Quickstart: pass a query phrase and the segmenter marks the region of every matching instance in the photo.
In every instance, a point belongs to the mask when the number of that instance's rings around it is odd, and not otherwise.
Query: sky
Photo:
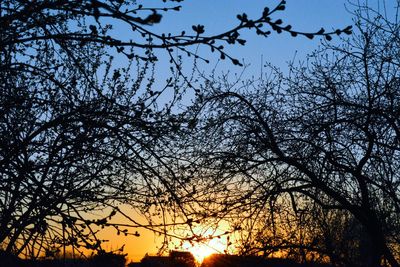
[[[163,15],[161,23],[153,26],[153,31],[168,33],[179,33],[183,30],[190,32],[192,25],[200,24],[205,25],[206,35],[225,31],[238,23],[236,14],[247,13],[249,18],[257,18],[262,12],[265,6],[274,7],[279,1],[273,0],[187,0],[178,4],[184,6],[180,12],[169,12]],[[245,46],[239,46],[227,47],[226,52],[250,65],[245,72],[246,77],[259,77],[261,69],[265,62],[271,63],[284,71],[287,70],[287,61],[304,61],[307,55],[321,44],[321,37],[310,40],[304,37],[293,38],[284,33],[279,35],[275,33],[266,38],[258,36],[254,33],[248,32],[241,36],[248,40]],[[342,29],[353,23],[352,16],[349,11],[354,8],[346,0],[287,0],[286,10],[274,15],[275,19],[281,18],[284,24],[290,24],[295,30],[307,32],[316,32],[322,27],[328,31],[338,29]],[[115,249],[125,244],[125,250],[130,260],[139,261],[147,253],[156,253],[157,237],[147,231],[140,231],[141,237],[123,236],[115,237],[115,233],[111,232],[105,234],[111,240],[108,249]],[[208,64],[200,64],[200,69],[206,72],[212,70],[219,58],[218,54],[210,54],[209,49],[203,50],[198,52],[212,62]],[[169,68],[168,58],[161,56],[156,66],[157,78],[163,80],[168,73],[165,69]],[[242,68],[232,65],[229,61],[219,63],[217,71],[225,72],[228,70],[232,72],[241,72]],[[149,7],[160,6],[161,0],[144,0],[137,2]],[[396,2],[391,0],[387,2],[388,8]],[[332,42],[339,42],[339,38],[334,38]],[[373,0],[373,4],[378,4],[379,0]],[[191,59],[186,58],[187,61],[191,64]]]
[[[152,26],[154,31],[169,33],[180,33],[183,29],[190,33],[192,25],[200,24],[205,25],[206,33],[212,34],[227,30],[238,23],[237,14],[246,13],[249,18],[257,18],[262,12],[265,6],[274,7],[278,1],[272,0],[187,0],[178,4],[183,6],[180,12],[169,12],[163,15],[162,23]],[[293,38],[286,34],[272,34],[267,39],[250,32],[244,32],[242,36],[247,40],[246,45],[227,47],[226,52],[250,65],[246,70],[245,74],[249,77],[253,76],[258,77],[262,68],[261,60],[271,63],[284,70],[287,62],[293,59],[303,61],[307,54],[316,49],[321,41],[321,37],[310,40],[304,37]],[[287,0],[286,10],[274,15],[275,19],[281,18],[285,24],[291,24],[296,31],[315,32],[324,27],[327,31],[345,27],[352,24],[352,17],[346,9],[345,5],[348,1],[340,0]],[[158,238],[148,231],[140,231],[140,237],[128,236],[116,236],[115,231],[109,230],[104,234],[111,241],[106,249],[116,249],[125,244],[124,252],[128,253],[129,260],[139,261],[147,253],[153,254],[157,252]],[[199,50],[200,54],[210,60],[210,64],[200,64],[201,71],[211,71],[218,61],[218,54],[211,54],[208,48],[204,50]],[[169,68],[168,58],[161,56],[156,66],[157,79],[165,80],[163,76],[169,74],[164,70]],[[242,68],[232,65],[230,61],[219,62],[217,71],[224,72],[228,70],[235,72],[241,72]],[[137,1],[148,7],[159,6],[161,1],[151,0]],[[216,251],[222,250],[223,245],[212,242],[216,247]],[[184,248],[196,253],[196,248],[192,249],[187,244]],[[192,59],[186,58],[190,65]],[[214,250],[209,248],[208,251],[212,252]]]
[[[156,31],[178,33],[184,30],[191,32],[191,26],[199,24],[205,25],[205,34],[212,34],[227,30],[234,25],[238,24],[237,14],[246,13],[249,18],[257,18],[262,13],[264,6],[273,7],[280,1],[272,0],[201,0],[187,0],[181,3],[183,9],[179,12],[171,12],[164,14],[162,22],[154,27]],[[226,52],[251,65],[248,70],[250,76],[260,72],[261,60],[271,63],[282,68],[286,67],[286,62],[293,59],[304,60],[307,54],[316,49],[321,41],[321,37],[310,40],[304,37],[292,37],[287,34],[273,34],[266,38],[257,35],[253,32],[247,31],[242,35],[247,41],[246,46],[226,46]],[[352,24],[352,17],[346,9],[351,7],[346,0],[288,0],[285,10],[275,14],[273,18],[283,20],[284,24],[291,24],[296,31],[315,32],[324,27],[327,31],[345,27]],[[210,60],[211,64],[202,64],[203,69],[212,69],[218,60],[218,54],[210,54],[208,48],[199,52]],[[241,72],[241,68],[235,67],[228,61],[220,63],[222,70],[227,68]]]

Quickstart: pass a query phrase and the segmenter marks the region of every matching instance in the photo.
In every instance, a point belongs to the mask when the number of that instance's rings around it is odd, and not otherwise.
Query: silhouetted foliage
[[[125,267],[125,263],[126,261],[125,256],[127,255],[112,253],[114,252],[105,252],[103,251],[89,258],[68,258],[46,259],[21,259],[14,255],[0,250],[0,266],[11,267],[76,267]]]
[[[2,265],[2,266],[13,267],[18,267],[22,266],[22,260],[18,258],[18,257],[11,253],[8,253],[2,250],[0,250],[0,261]]]
[[[265,8],[259,18],[249,19],[245,13],[238,16],[238,25],[225,32],[211,36],[206,35],[206,29],[201,25],[192,26],[194,33],[165,34],[154,32],[151,25],[162,22],[162,13],[179,11],[178,0],[161,2],[159,7],[146,7],[133,0],[107,1],[42,0],[36,1],[2,0],[0,4],[0,242],[6,252],[33,258],[43,255],[51,259],[66,247],[101,251],[103,241],[96,236],[100,228],[113,227],[117,234],[138,236],[137,227],[144,227],[166,234],[165,220],[158,224],[157,218],[165,217],[165,206],[170,207],[169,211],[181,210],[182,200],[191,197],[187,192],[176,192],[177,186],[189,180],[179,180],[166,163],[164,156],[181,125],[180,116],[171,116],[171,111],[184,93],[188,83],[180,68],[180,59],[172,56],[173,48],[185,52],[190,56],[200,57],[192,51],[198,45],[208,46],[223,58],[228,58],[240,66],[239,60],[225,53],[224,44],[244,44],[246,40],[240,39],[240,32],[247,29],[255,29],[259,35],[267,36],[271,33],[268,29],[307,37],[320,36],[330,39],[331,34],[350,33],[350,27],[327,34],[322,30],[311,34],[294,31],[271,16],[285,8],[285,1],[281,1],[274,9]],[[156,58],[155,49],[164,50],[169,56],[173,67],[170,79],[155,89],[154,66]],[[143,226],[121,208],[124,204],[147,216],[150,221]],[[118,53],[125,55],[122,68],[113,65]],[[171,224],[191,224],[189,215],[185,214],[183,220],[174,220]],[[128,34],[120,35],[114,25],[125,25]],[[111,219],[118,214],[128,223],[117,223]]]
[[[222,267],[226,266],[237,267],[294,267],[327,267],[330,265],[313,263],[307,264],[300,264],[292,260],[288,259],[284,259],[274,258],[266,259],[261,257],[255,256],[244,256],[232,255],[216,254],[212,254],[203,261],[200,267]]]
[[[175,60],[171,53],[171,49],[176,48],[189,56],[199,57],[190,47],[200,44],[210,47],[212,52],[219,52],[221,59],[229,58],[235,66],[241,64],[238,60],[225,52],[224,48],[225,44],[231,45],[236,44],[244,45],[246,41],[240,37],[240,32],[247,29],[254,29],[258,34],[266,37],[271,34],[271,30],[278,33],[285,32],[289,33],[293,36],[303,35],[311,39],[315,36],[323,36],[330,40],[332,34],[351,33],[351,27],[347,27],[342,30],[327,32],[323,29],[313,33],[306,33],[292,30],[291,25],[284,25],[281,19],[275,19],[271,16],[285,9],[286,1],[282,0],[273,8],[265,7],[258,18],[253,19],[248,17],[245,13],[237,15],[238,24],[225,32],[214,35],[207,35],[204,25],[192,25],[193,33],[180,32],[176,34],[155,32],[151,26],[162,22],[163,12],[177,12],[181,10],[181,6],[174,3],[184,1],[165,1],[158,7],[148,7],[145,2],[141,4],[134,0],[111,1],[107,0],[87,0],[83,1],[65,0],[43,0],[34,2],[7,0],[1,3],[0,29],[2,33],[0,43],[0,50],[12,49],[13,53],[24,53],[29,48],[39,48],[49,41],[53,41],[71,52],[75,53],[82,47],[89,43],[112,47],[119,53],[125,54],[129,58],[139,58],[145,60],[156,60],[157,58],[151,51],[155,49],[163,49],[170,53],[171,61]],[[112,29],[117,23],[122,24],[127,34],[127,39],[123,38]]]
[[[205,78],[205,94],[198,97],[197,101],[189,112],[188,138],[181,143],[186,148],[181,157],[187,159],[182,168],[191,171],[198,182],[198,199],[202,199],[201,210],[197,215],[200,219],[206,215],[215,217],[217,221],[225,220],[231,223],[232,231],[238,231],[237,238],[242,242],[241,253],[253,255],[263,253],[266,257],[276,255],[285,256],[300,262],[315,260],[322,262],[329,261],[339,266],[379,266],[383,264],[399,267],[400,257],[400,179],[398,170],[400,162],[400,73],[400,24],[396,17],[392,19],[364,6],[359,6],[356,15],[357,32],[349,39],[344,39],[341,45],[323,44],[321,49],[312,54],[307,62],[299,65],[291,65],[290,73],[286,76],[272,66],[268,77],[259,81],[231,81],[226,76]]]

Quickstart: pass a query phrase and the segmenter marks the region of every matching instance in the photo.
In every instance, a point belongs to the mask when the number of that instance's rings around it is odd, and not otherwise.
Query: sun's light
[[[198,262],[201,263],[204,259],[212,254],[219,253],[223,253],[226,248],[226,244],[225,244],[220,240],[216,238],[211,240],[206,243],[201,243],[192,245],[188,243],[183,244],[183,249],[191,252]]]

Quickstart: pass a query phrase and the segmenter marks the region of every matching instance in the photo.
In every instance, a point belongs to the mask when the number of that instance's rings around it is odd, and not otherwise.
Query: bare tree
[[[130,204],[142,209],[146,209],[145,199],[151,203],[153,197],[160,198],[163,189],[162,180],[152,181],[162,161],[156,159],[158,140],[166,138],[174,123],[167,119],[170,107],[154,110],[155,93],[150,89],[152,82],[144,83],[147,65],[138,68],[137,78],[132,78],[126,73],[122,75],[118,69],[105,74],[104,78],[98,80],[95,71],[84,77],[71,66],[64,65],[56,72],[57,81],[33,72],[20,73],[16,76],[11,75],[2,80],[1,109],[1,169],[1,240],[6,250],[18,254],[24,252],[33,257],[41,253],[42,249],[50,250],[66,244],[95,249],[101,249],[101,241],[94,237],[98,226],[105,226],[114,214],[122,212],[118,207],[122,204]],[[91,216],[97,212],[105,218]],[[146,93],[137,93],[144,89]],[[131,221],[132,226],[139,225]]]
[[[192,141],[187,145],[191,163],[198,168],[198,179],[214,179],[221,199],[216,216],[231,221],[233,225],[245,227],[242,231],[243,253],[256,253],[263,252],[269,255],[277,251],[288,256],[295,254],[303,260],[319,258],[322,262],[328,260],[338,265],[379,266],[383,264],[399,267],[400,179],[397,171],[400,163],[399,144],[399,97],[400,29],[397,17],[392,19],[365,6],[359,6],[356,13],[357,32],[339,45],[323,44],[321,49],[315,52],[306,63],[291,66],[290,74],[286,76],[272,68],[270,77],[261,81],[231,81],[225,77],[205,79],[206,94],[200,96],[190,111],[191,121],[188,128]]]
[[[230,58],[234,64],[241,65],[240,61],[224,52],[224,45],[245,44],[246,40],[240,38],[240,33],[247,29],[255,30],[257,34],[266,37],[270,35],[272,30],[278,33],[286,32],[294,36],[302,35],[311,38],[315,36],[323,36],[330,40],[332,34],[343,33],[350,33],[351,27],[326,33],[323,28],[314,33],[301,32],[293,30],[291,25],[283,25],[282,20],[272,18],[275,14],[285,9],[286,1],[282,0],[273,8],[265,7],[258,18],[253,19],[248,17],[245,13],[237,15],[238,24],[227,31],[214,35],[206,35],[204,25],[192,25],[193,33],[180,32],[176,34],[154,32],[152,25],[160,23],[164,12],[177,12],[181,10],[181,6],[174,3],[184,0],[166,0],[158,7],[148,7],[144,4],[140,4],[135,0],[122,0],[118,1],[98,0],[77,1],[65,0],[43,0],[34,2],[21,0],[22,1],[2,1],[0,8],[1,15],[0,19],[1,31],[0,47],[3,53],[7,50],[14,55],[22,53],[29,47],[34,49],[42,46],[43,42],[50,41],[57,43],[65,49],[76,52],[87,43],[94,43],[116,48],[117,52],[125,54],[128,58],[139,58],[145,60],[156,60],[157,58],[151,51],[155,49],[161,49],[167,51],[173,60],[171,49],[175,48],[190,56],[200,57],[191,47],[199,44],[209,47],[212,52],[219,52],[221,59]],[[122,24],[128,33],[126,40],[112,29],[117,23]]]
[[[114,227],[118,233],[138,235],[137,231],[127,231],[129,227],[147,227],[166,234],[166,207],[170,211],[181,210],[181,201],[192,196],[187,190],[179,191],[178,186],[183,183],[166,163],[166,151],[180,126],[182,117],[170,112],[190,84],[180,67],[180,59],[172,56],[173,49],[185,52],[188,56],[201,57],[193,47],[203,45],[218,53],[222,59],[229,58],[235,65],[240,65],[239,61],[225,52],[223,44],[245,44],[245,40],[240,38],[240,33],[247,29],[255,30],[259,35],[267,36],[272,32],[286,32],[294,36],[303,35],[309,38],[320,35],[330,40],[331,34],[350,33],[350,28],[327,33],[322,29],[312,34],[293,31],[290,25],[283,25],[281,19],[273,19],[273,15],[285,9],[285,0],[272,9],[265,8],[259,18],[251,19],[245,14],[238,15],[238,24],[225,32],[215,35],[206,35],[203,25],[192,26],[193,33],[156,33],[151,26],[161,22],[163,13],[180,11],[179,0],[165,1],[158,7],[147,7],[133,0],[111,1],[88,0],[84,1],[58,0],[24,1],[5,0],[0,3],[0,204],[0,241],[2,248],[17,255],[36,257],[44,251],[50,256],[63,246],[84,247],[88,249],[101,249],[102,240],[97,239],[97,229],[106,226]],[[155,89],[154,67],[157,49],[167,53],[173,65],[171,78]],[[148,215],[149,225],[141,225],[118,207],[127,204]],[[118,53],[127,56],[126,67],[120,68],[112,66],[113,58]],[[117,23],[128,29],[129,35],[125,40],[113,28]],[[126,217],[127,224],[110,223],[110,219],[116,214]],[[174,224],[191,224],[190,217],[182,209],[181,214],[187,217]],[[160,217],[160,226],[153,221],[154,213]],[[105,214],[101,219],[92,217],[95,212]],[[167,91],[170,97],[166,100],[159,100]]]

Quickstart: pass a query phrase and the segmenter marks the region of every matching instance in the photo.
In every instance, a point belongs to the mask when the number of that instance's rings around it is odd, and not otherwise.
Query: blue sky
[[[257,19],[262,14],[264,7],[274,8],[280,1],[276,0],[186,0],[180,3],[166,3],[170,6],[182,5],[181,12],[171,11],[164,13],[160,23],[148,27],[154,32],[174,35],[179,34],[184,30],[188,33],[193,33],[192,25],[201,24],[205,26],[205,35],[212,35],[226,31],[239,24],[238,14],[246,13],[249,18]],[[322,38],[317,38],[310,40],[303,36],[294,38],[285,33],[279,34],[274,32],[267,38],[256,35],[254,30],[247,29],[241,32],[241,38],[247,39],[246,46],[223,44],[227,53],[248,65],[242,78],[260,77],[262,62],[267,62],[279,67],[284,71],[288,69],[287,62],[292,60],[301,61],[306,59],[306,55],[318,47]],[[294,30],[306,32],[316,32],[323,26],[327,31],[334,30],[338,28],[342,29],[352,24],[352,15],[346,10],[347,0],[287,0],[286,9],[273,15],[271,19],[282,19],[284,25],[291,24]],[[200,46],[198,51],[199,55],[211,61],[209,64],[199,61],[198,66],[201,72],[210,73],[214,66],[218,63],[217,74],[222,72],[241,73],[243,69],[232,64],[230,60],[218,62],[219,52],[212,54],[209,47]],[[155,87],[164,88],[166,78],[170,77],[169,66],[169,59],[163,50],[157,52],[159,60],[155,67],[156,80]],[[137,3],[149,8],[162,6],[162,0],[138,0]],[[132,33],[129,29],[115,25],[114,29],[121,35],[122,39],[132,39]],[[184,57],[184,66],[183,73],[190,74],[193,63],[193,58]],[[169,93],[164,95],[163,101],[169,99]],[[123,60],[117,63],[122,66],[125,61]],[[340,39],[335,37],[333,41],[337,41]],[[192,47],[193,52],[197,47]]]
[[[223,32],[238,24],[237,14],[246,13],[251,18],[258,18],[262,12],[265,6],[275,7],[279,0],[186,0],[180,3],[170,2],[170,6],[182,5],[181,12],[171,11],[164,13],[161,23],[150,26],[151,30],[158,33],[180,34],[183,29],[188,33],[193,32],[192,25],[200,24],[205,25],[206,34],[213,34]],[[273,33],[267,38],[258,36],[251,30],[241,32],[241,37],[247,40],[246,46],[235,45],[231,46],[225,45],[225,51],[234,57],[250,65],[246,71],[246,77],[260,76],[261,60],[280,67],[284,72],[287,68],[287,62],[295,59],[296,62],[305,60],[307,54],[319,47],[322,38],[316,38],[310,40],[303,36],[294,38],[285,33],[281,34]],[[365,2],[377,9],[382,9],[385,1],[388,11],[398,0],[287,0],[286,9],[273,15],[273,19],[283,19],[284,25],[291,24],[294,30],[309,32],[316,32],[322,27],[328,31],[337,29],[341,29],[353,24],[353,15],[349,12],[355,8],[351,3]],[[200,47],[199,54],[210,60],[211,64],[199,64],[201,70],[206,72],[211,70],[218,60],[219,54],[211,54],[208,47]],[[164,57],[160,56],[156,68],[157,77],[162,83],[169,75],[168,69],[170,65],[164,52]],[[241,72],[241,68],[234,65],[228,60],[218,64],[218,71]],[[158,7],[163,6],[162,0],[138,0],[137,4],[142,4],[146,7]],[[125,28],[115,27],[123,39],[131,37],[131,32]],[[189,72],[193,59],[185,57],[186,71]],[[340,42],[339,38],[335,36],[332,42]],[[161,50],[158,55],[163,55]]]
[[[265,6],[274,7],[279,1],[273,0],[187,0],[180,4],[184,7],[180,12],[172,12],[165,14],[162,21],[159,25],[153,26],[157,31],[176,33],[183,31],[191,32],[191,26],[195,24],[203,24],[207,33],[213,34],[226,30],[238,23],[236,15],[245,12],[251,18],[257,18],[261,13]],[[266,38],[259,36],[252,32],[248,31],[242,35],[247,41],[246,46],[232,46],[227,48],[231,55],[244,60],[252,65],[248,72],[259,72],[260,67],[261,55],[264,60],[284,68],[287,61],[292,59],[297,52],[297,59],[304,59],[306,54],[310,52],[318,46],[321,40],[319,37],[311,41],[304,37],[293,38],[286,34],[273,34]],[[290,24],[297,30],[313,32],[318,31],[322,26],[327,30],[345,27],[352,24],[352,15],[346,10],[346,6],[350,7],[345,0],[287,0],[286,10],[276,13],[275,19],[281,18],[285,23]],[[218,54],[213,55],[209,53],[209,49],[199,51],[211,61],[210,69],[218,59]],[[241,70],[229,64],[223,64],[226,68]]]

